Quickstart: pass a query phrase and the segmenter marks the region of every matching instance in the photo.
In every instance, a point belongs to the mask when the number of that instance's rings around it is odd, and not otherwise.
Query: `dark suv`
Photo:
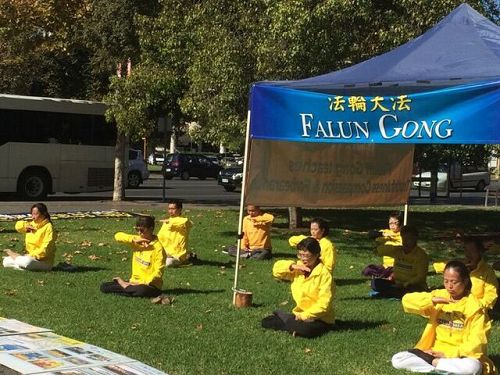
[[[174,153],[167,155],[163,168],[163,174],[165,179],[171,179],[178,176],[183,180],[187,180],[191,177],[197,177],[202,180],[208,177],[217,178],[219,172],[221,168],[219,165],[213,162],[204,155],[188,153]]]
[[[218,180],[218,184],[223,186],[226,191],[231,192],[237,189],[237,188],[241,188],[242,182],[243,173],[243,169],[242,165],[237,167],[234,167],[222,169],[219,174]]]

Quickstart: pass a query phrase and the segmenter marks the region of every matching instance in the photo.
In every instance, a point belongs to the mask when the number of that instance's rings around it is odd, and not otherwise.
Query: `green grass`
[[[237,212],[233,210],[192,210],[184,210],[194,223],[190,244],[205,264],[179,269],[167,269],[164,277],[166,293],[176,296],[173,306],[152,305],[148,299],[135,299],[101,294],[99,284],[116,276],[128,277],[130,269],[130,254],[125,247],[113,242],[113,234],[119,230],[132,232],[135,218],[123,218],[56,220],[55,226],[59,232],[57,262],[70,255],[74,264],[87,267],[86,272],[70,273],[59,272],[33,273],[2,269],[0,273],[0,316],[17,319],[52,329],[57,333],[100,346],[142,361],[171,374],[363,374],[372,375],[401,373],[391,368],[390,359],[395,352],[414,346],[424,327],[424,319],[404,314],[399,301],[370,300],[367,295],[369,284],[359,273],[366,264],[380,261],[371,251],[372,243],[366,239],[365,230],[385,227],[389,210],[379,209],[305,211],[305,219],[318,215],[327,218],[334,228],[330,236],[338,250],[338,261],[335,273],[337,288],[335,302],[338,327],[336,331],[314,340],[295,338],[283,332],[266,331],[260,328],[260,320],[277,308],[289,310],[294,306],[288,284],[275,281],[271,276],[273,261],[253,262],[244,260],[240,273],[240,286],[254,293],[254,308],[237,310],[231,306],[234,260],[221,253],[223,246],[232,244],[236,238]],[[416,207],[410,214],[410,222],[421,229],[421,244],[435,258],[461,254],[455,242],[440,237],[454,234],[456,230],[479,232],[497,230],[500,222],[500,210],[454,209]],[[287,229],[286,210],[273,210],[277,218],[272,232],[275,259],[295,256],[285,240],[293,233]],[[13,231],[13,223],[1,223],[0,246],[21,249],[23,237]],[[499,324],[493,326],[489,348],[490,355],[500,355]],[[429,284],[436,287],[441,281],[439,276],[429,275]],[[157,211],[151,213],[160,218],[165,214]]]

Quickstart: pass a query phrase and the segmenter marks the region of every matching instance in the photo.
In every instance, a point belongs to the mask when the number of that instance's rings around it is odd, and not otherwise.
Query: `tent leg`
[[[245,147],[243,169],[242,187],[241,189],[240,206],[238,226],[238,234],[237,249],[235,271],[234,277],[233,292],[233,305],[235,305],[238,286],[239,265],[240,259],[240,254],[241,240],[243,236],[242,230],[242,226],[244,207],[245,198],[246,192],[246,181],[248,158],[250,142],[250,118],[252,112],[248,111],[245,143]]]
[[[407,225],[408,213],[408,203],[406,203],[404,207],[404,212],[403,225]]]

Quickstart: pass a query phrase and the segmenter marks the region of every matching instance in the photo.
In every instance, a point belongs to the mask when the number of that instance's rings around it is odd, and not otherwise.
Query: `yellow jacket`
[[[492,309],[494,306],[498,296],[497,292],[498,288],[498,283],[494,269],[482,259],[481,260],[476,268],[470,274],[472,285],[471,293],[477,298],[482,307],[488,309]]]
[[[187,218],[179,216],[169,218],[167,222],[163,223],[162,227],[158,233],[158,237],[166,253],[170,256],[177,259],[182,262],[186,261],[188,257],[188,243],[189,233],[193,223]]]
[[[306,277],[298,271],[290,271],[290,266],[295,262],[286,260],[280,260],[275,263],[273,267],[273,276],[280,279],[292,281],[291,288],[292,296],[297,306],[291,311],[295,314],[299,313],[302,316],[307,319],[321,320],[327,323],[333,324],[335,320],[333,305],[333,300],[335,292],[335,285],[330,271],[321,263],[316,266],[308,277]]]
[[[241,249],[248,249],[252,250],[263,249],[271,250],[272,248],[271,244],[270,231],[274,218],[272,214],[264,213],[255,217],[248,215],[244,217],[242,226],[243,236],[241,243]]]
[[[390,229],[383,229],[382,232],[382,236],[376,239],[377,247],[381,245],[402,246],[402,240],[400,232],[395,232]],[[394,266],[394,258],[390,256],[383,256],[383,266],[386,268]]]
[[[131,235],[121,232],[115,233],[115,239],[117,242],[129,244],[133,250],[132,263],[132,276],[128,282],[149,285],[161,289],[163,282],[163,275],[166,259],[166,254],[161,244],[157,238],[150,242],[146,248],[142,246],[134,243],[133,240],[141,237],[137,235]]]
[[[336,250],[334,245],[328,238],[324,237],[319,240],[320,247],[321,249],[320,258],[322,262],[330,272],[333,272],[336,264]],[[295,248],[299,242],[308,237],[304,235],[296,235],[298,236],[293,236],[289,238],[289,245]]]
[[[25,248],[29,255],[30,256],[38,260],[48,264],[53,265],[55,256],[56,248],[55,243],[57,238],[57,234],[54,230],[52,223],[48,220],[45,220],[37,225],[34,221],[27,222],[25,221],[17,221],[15,225],[16,231],[26,234],[25,239]],[[28,232],[26,228],[29,224],[32,227],[36,228],[36,232]]]
[[[420,339],[415,347],[421,350],[426,350],[430,349],[444,353],[445,357],[450,358],[466,357],[475,358],[481,361],[483,366],[483,374],[497,374],[494,364],[487,358],[487,339],[491,326],[491,322],[478,300],[471,294],[454,303],[433,305],[432,301],[433,297],[451,298],[449,294],[444,288],[430,292],[408,293],[403,297],[402,302],[405,312],[420,315],[429,320]]]
[[[426,278],[428,269],[428,256],[424,250],[417,246],[416,246],[408,253],[404,253],[402,246],[381,245],[377,249],[378,255],[388,255],[394,257],[394,278],[396,285],[406,288],[412,286],[423,290],[427,288]]]

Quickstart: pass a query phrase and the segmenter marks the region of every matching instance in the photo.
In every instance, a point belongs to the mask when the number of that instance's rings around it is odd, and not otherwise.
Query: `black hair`
[[[461,278],[465,285],[466,296],[467,295],[469,294],[472,287],[472,285],[470,277],[470,272],[466,265],[462,262],[457,260],[452,260],[447,263],[444,270],[445,273],[448,269],[452,269],[459,274]]]
[[[145,215],[141,215],[140,217],[139,215],[136,221],[136,227],[143,228],[147,228],[154,229],[155,225],[155,218],[152,216]]]
[[[403,221],[403,219],[401,213],[397,211],[395,211],[390,213],[389,218],[393,218],[398,220],[398,221],[400,225]]]
[[[181,201],[176,200],[172,200],[167,203],[168,205],[173,204],[175,205],[176,209],[182,209],[183,207],[183,205]]]
[[[402,236],[406,234],[412,234],[416,237],[418,238],[419,232],[418,234],[418,229],[414,226],[408,225],[406,225],[402,227],[400,232]]]
[[[315,223],[318,225],[319,229],[323,230],[323,232],[322,236],[325,237],[329,234],[329,226],[327,221],[321,218],[313,218],[310,223]]]
[[[48,214],[48,210],[47,206],[43,203],[35,203],[37,204],[33,204],[30,210],[30,212],[35,208],[37,208],[39,212],[44,218],[49,220],[50,222],[51,220],[49,212]]]
[[[463,241],[464,244],[469,244],[469,243],[474,245],[478,252],[482,255],[486,250],[484,246],[483,241],[478,237],[465,237]]]
[[[297,245],[297,250],[309,251],[311,254],[318,255],[320,254],[321,250],[319,243],[317,240],[311,237],[307,237],[299,242]]]

